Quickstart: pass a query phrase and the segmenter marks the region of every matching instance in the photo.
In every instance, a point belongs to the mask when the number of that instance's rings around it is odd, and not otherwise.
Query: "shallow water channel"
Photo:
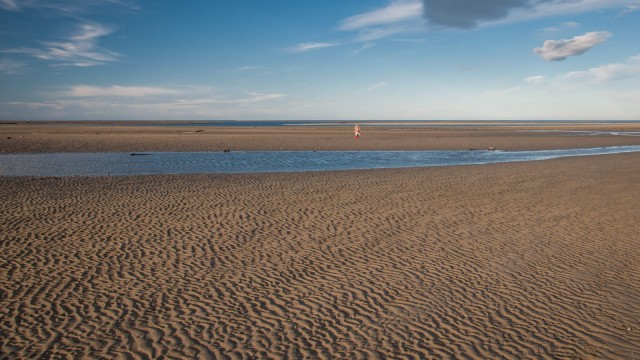
[[[37,154],[10,154],[0,155],[0,176],[95,176],[118,175],[155,174],[226,173],[295,172],[416,167],[445,166],[541,160],[563,157],[608,154],[631,152],[640,152],[640,145],[599,148],[533,151],[379,151],[279,151],[183,152],[121,153],[59,153]]]

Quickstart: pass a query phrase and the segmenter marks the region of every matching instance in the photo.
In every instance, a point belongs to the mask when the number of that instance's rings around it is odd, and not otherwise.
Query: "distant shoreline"
[[[25,125],[29,124],[46,125],[91,125],[114,126],[204,126],[227,127],[263,127],[286,126],[308,126],[333,127],[352,126],[356,123],[367,126],[400,127],[408,126],[412,127],[467,126],[471,127],[478,126],[552,126],[617,125],[640,125],[640,119],[636,120],[361,120],[355,119],[353,120],[0,120],[0,125]]]

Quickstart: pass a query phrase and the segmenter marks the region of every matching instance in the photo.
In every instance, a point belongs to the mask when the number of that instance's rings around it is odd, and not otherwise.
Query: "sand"
[[[519,163],[433,168],[284,174],[128,176],[118,177],[0,177],[0,353],[2,358],[335,358],[620,359],[640,359],[640,154],[632,153]],[[530,146],[537,146],[546,139],[529,138]]]
[[[361,141],[354,141],[353,127],[236,127],[180,126],[151,127],[133,123],[128,126],[103,125],[94,123],[86,123],[65,125],[46,123],[0,124],[0,153],[49,152],[119,152],[174,151],[275,150],[448,150],[486,149],[492,147],[498,149],[515,150],[558,149],[623,145],[640,145],[640,136],[622,136],[603,133],[609,131],[640,132],[640,123],[603,125],[593,124],[557,125],[551,126],[492,127],[485,123],[479,123],[475,126],[459,127],[444,126],[423,128],[397,126],[393,127],[362,127]],[[584,135],[589,131],[599,131],[599,135]],[[555,132],[543,132],[551,129]]]

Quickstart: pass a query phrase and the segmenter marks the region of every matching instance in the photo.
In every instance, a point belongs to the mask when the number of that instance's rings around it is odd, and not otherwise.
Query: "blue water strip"
[[[640,152],[640,145],[579,149],[531,151],[353,151],[276,151],[200,152],[156,152],[141,154],[119,153],[59,153],[37,154],[10,154],[0,155],[0,176],[93,176],[159,174],[292,172],[368,169],[441,166],[448,166],[542,160],[563,157]]]

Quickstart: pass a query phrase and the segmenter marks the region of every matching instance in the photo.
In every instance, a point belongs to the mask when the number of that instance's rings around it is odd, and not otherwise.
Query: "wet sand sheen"
[[[173,126],[128,126],[85,124],[60,124],[56,125],[31,123],[32,124],[0,125],[0,153],[85,152],[136,152],[159,151],[221,151],[225,149],[254,151],[262,150],[458,150],[494,148],[512,150],[537,150],[587,148],[629,145],[640,145],[640,136],[622,136],[603,133],[587,137],[584,133],[564,132],[542,132],[539,130],[640,132],[640,123],[616,125],[582,124],[541,127],[456,127],[420,128],[403,127],[399,124],[394,127],[363,127],[360,141],[354,141],[352,127],[267,127],[245,128],[241,127]]]
[[[0,269],[1,353],[10,358],[32,358],[70,355],[74,357],[353,358],[637,358],[640,353],[640,212],[640,155],[622,154],[537,162],[441,168],[288,174],[220,175],[179,175],[85,178],[0,178]]]

